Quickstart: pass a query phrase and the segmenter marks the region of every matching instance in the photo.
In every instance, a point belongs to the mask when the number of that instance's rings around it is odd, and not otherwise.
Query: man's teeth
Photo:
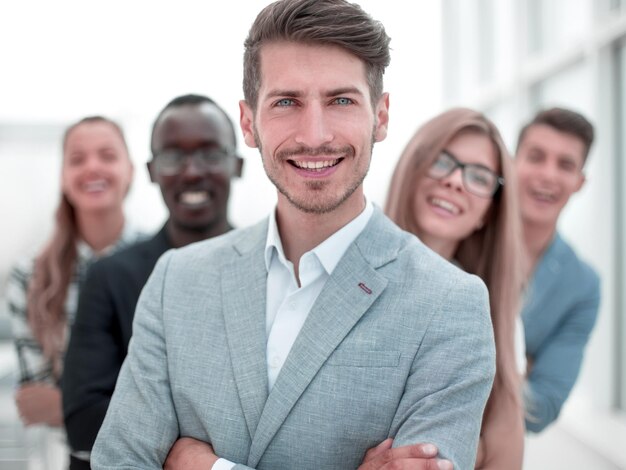
[[[97,192],[102,191],[106,189],[108,185],[106,181],[104,180],[94,180],[96,181],[91,181],[84,184],[83,187],[85,191],[90,192]]]
[[[205,191],[187,191],[182,193],[180,197],[180,201],[185,204],[194,205],[203,203],[209,200],[209,194]]]
[[[537,190],[533,190],[532,193],[534,197],[540,200],[547,202],[552,202],[556,199],[556,195],[552,192],[546,191]]]
[[[436,198],[431,198],[430,202],[433,205],[443,209],[451,213],[456,215],[460,213],[460,208],[457,206],[448,201],[442,199]]]
[[[326,168],[334,166],[338,163],[339,159],[333,159],[335,160],[319,161],[293,161],[294,165],[300,168],[315,171],[321,171]]]

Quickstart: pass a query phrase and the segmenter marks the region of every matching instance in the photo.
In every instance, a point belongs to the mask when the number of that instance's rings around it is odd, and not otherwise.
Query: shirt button
[[[273,368],[277,368],[280,366],[281,362],[281,358],[278,356],[273,356],[270,361],[270,366]]]

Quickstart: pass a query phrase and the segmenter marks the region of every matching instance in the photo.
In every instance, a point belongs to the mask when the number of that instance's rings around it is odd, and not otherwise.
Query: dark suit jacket
[[[66,355],[62,383],[64,419],[71,450],[91,450],[108,408],[121,366],[126,356],[128,345],[132,332],[132,324],[136,305],[141,291],[149,277],[159,257],[171,247],[164,226],[152,239],[139,243],[95,263],[90,268],[81,289],[76,317]]]

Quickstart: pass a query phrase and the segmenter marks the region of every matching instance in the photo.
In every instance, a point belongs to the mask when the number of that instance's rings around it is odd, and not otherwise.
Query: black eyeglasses
[[[496,193],[500,186],[504,185],[504,178],[498,175],[484,165],[460,162],[457,158],[447,151],[442,151],[429,169],[427,175],[432,178],[437,180],[442,179],[450,175],[458,168],[461,168],[463,183],[468,192],[481,197],[490,198]]]
[[[234,168],[235,160],[233,152],[222,148],[203,148],[191,152],[187,152],[175,149],[167,149],[154,154],[153,159],[155,169],[159,174],[167,176],[173,176],[181,173],[192,158],[200,171],[205,171],[211,173],[231,172]]]

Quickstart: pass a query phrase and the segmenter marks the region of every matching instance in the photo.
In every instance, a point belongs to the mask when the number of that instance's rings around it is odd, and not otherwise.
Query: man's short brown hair
[[[533,119],[521,129],[518,139],[517,147],[518,151],[529,128],[535,125],[546,125],[558,131],[572,135],[580,139],[584,143],[583,166],[586,161],[592,144],[594,140],[594,127],[583,115],[574,111],[564,108],[554,107],[549,109],[543,110],[537,113]]]
[[[261,84],[260,59],[260,51],[263,44],[276,41],[287,41],[310,44],[335,45],[353,54],[365,63],[372,104],[376,102],[383,92],[383,72],[390,61],[389,46],[390,39],[381,23],[373,19],[357,5],[343,0],[279,0],[269,5],[260,12],[252,26],[245,42],[243,89],[245,100],[252,109],[256,109],[259,89]]]

